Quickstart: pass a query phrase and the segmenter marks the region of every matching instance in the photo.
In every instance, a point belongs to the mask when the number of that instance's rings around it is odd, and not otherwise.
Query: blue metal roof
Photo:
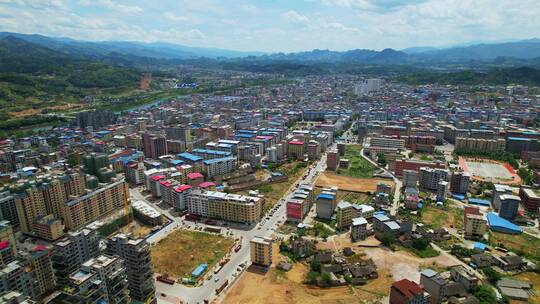
[[[475,198],[469,198],[468,200],[469,204],[472,204],[484,206],[490,206],[490,202],[487,200]]]
[[[186,159],[189,161],[195,162],[203,160],[203,158],[201,157],[190,153],[184,152],[176,155],[181,158]]]
[[[483,251],[486,249],[487,245],[483,243],[479,242],[475,242],[474,245],[474,249],[480,250]]]
[[[198,277],[205,272],[208,267],[208,264],[201,264],[192,272],[192,276],[194,277]]]
[[[324,194],[319,194],[317,198],[317,200],[319,199],[334,200],[335,198],[334,196],[329,194],[326,194],[322,193]]]
[[[232,157],[225,157],[223,158],[218,158],[209,160],[205,160],[203,163],[206,165],[213,164],[211,163],[216,163],[225,161],[229,161],[235,159]]]
[[[508,140],[521,141],[531,141],[533,140],[532,138],[528,138],[512,137],[508,137]]]
[[[512,234],[518,234],[522,233],[522,229],[518,226],[492,212],[491,212],[487,214],[487,218],[490,229],[495,231]]]

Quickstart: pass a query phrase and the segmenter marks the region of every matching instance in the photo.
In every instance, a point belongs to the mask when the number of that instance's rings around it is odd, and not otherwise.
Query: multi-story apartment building
[[[451,174],[450,181],[450,190],[452,193],[465,194],[467,193],[469,187],[470,181],[470,174],[465,172],[454,172]]]
[[[370,146],[375,147],[392,148],[400,150],[403,150],[405,147],[405,140],[403,139],[392,138],[386,137],[372,137],[370,140]]]
[[[10,291],[0,295],[0,303],[5,304],[35,304],[38,302],[36,302],[29,297],[24,295],[21,293],[17,291]]]
[[[419,185],[420,189],[433,191],[437,191],[439,187],[439,183],[443,181],[448,181],[449,171],[445,169],[435,169],[427,167],[421,167],[419,171]]]
[[[360,240],[365,240],[367,236],[367,220],[363,217],[355,217],[357,218],[353,218],[351,224],[350,228],[350,232],[351,240],[354,242]]]
[[[106,303],[115,304],[127,304],[131,302],[129,295],[127,275],[123,259],[117,256],[111,256],[102,255],[88,260],[81,265],[81,270],[90,273],[96,273],[101,280],[105,283],[106,299]]]
[[[53,244],[52,257],[53,267],[55,271],[57,284],[61,286],[67,284],[71,274],[79,268],[82,263],[94,257],[98,256],[99,252],[99,243],[100,237],[95,229],[88,228],[84,228],[73,232],[68,232],[66,236]]]
[[[327,160],[326,162],[327,168],[325,169],[329,170],[334,171],[337,169],[339,162],[339,158],[340,158],[337,150],[332,150],[327,153]]]
[[[403,170],[403,187],[407,188],[408,187],[417,187],[418,181],[418,172],[413,170]]]
[[[48,214],[47,213],[43,192],[36,187],[35,186],[31,186],[24,191],[17,194],[15,201],[18,216],[20,224],[21,231],[25,233],[32,233],[32,223],[37,219]]]
[[[128,235],[122,234],[118,234],[108,239],[106,252],[110,255],[116,255],[120,257],[124,260],[126,270],[131,300],[147,303],[156,303],[154,282],[150,254],[150,248],[145,239],[131,239]]]
[[[171,193],[173,207],[175,211],[182,211],[186,209],[187,207],[187,202],[189,193],[191,192],[192,186],[183,184],[176,187],[174,187],[172,192]]]
[[[233,157],[226,157],[224,158],[219,158],[208,160],[206,160],[203,162],[207,178],[212,178],[219,175],[223,175],[232,172],[236,169],[236,159]]]
[[[251,223],[259,222],[263,214],[264,198],[260,197],[255,197],[219,192],[208,191],[207,195],[208,197],[208,216],[212,218],[216,218],[234,222]]]
[[[520,190],[519,195],[522,201],[524,207],[529,211],[534,212],[538,212],[538,211],[540,207],[540,190],[536,189],[521,187]]]
[[[16,291],[24,295],[32,298],[36,298],[38,294],[38,290],[36,285],[35,280],[32,275],[32,271],[29,266],[27,262],[19,260],[15,260],[0,268],[0,294],[2,294],[11,291]]]
[[[297,140],[293,140],[288,142],[288,156],[293,159],[301,159],[304,157],[305,151],[305,142]]]
[[[391,161],[389,165],[389,170],[395,173],[396,176],[403,176],[403,171],[408,170],[419,171],[421,167],[427,167],[432,168],[445,169],[445,164],[441,162],[435,162],[415,160],[405,159]]]
[[[109,214],[114,210],[125,207],[128,203],[129,194],[128,190],[128,186],[124,179],[115,180],[111,183],[106,185],[96,190],[84,195],[66,202],[63,208],[63,218],[66,228],[71,230],[79,228],[101,217]]]
[[[106,282],[96,272],[79,269],[69,275],[68,281],[59,294],[58,294],[50,301],[51,303],[84,304],[108,303]]]
[[[191,130],[189,126],[185,125],[181,125],[177,126],[173,126],[165,128],[165,132],[168,139],[179,140],[185,142],[190,142],[191,140]]]
[[[55,275],[53,269],[51,255],[51,250],[41,244],[29,251],[23,251],[22,256],[29,262],[29,266],[35,279],[37,290],[38,298],[46,295],[54,290],[56,286]]]
[[[500,201],[499,216],[505,219],[510,221],[514,221],[518,213],[519,206],[521,202],[521,198],[518,196],[508,194],[504,194],[499,197]]]
[[[16,244],[13,230],[12,226],[9,221],[5,220],[1,220],[3,221],[0,221],[0,241],[7,241],[9,245],[9,250],[11,251],[11,255],[14,256],[16,253]],[[6,264],[1,262],[0,260],[0,264]]]
[[[465,237],[470,238],[476,239],[480,238],[481,239],[486,232],[487,228],[487,221],[481,213],[479,209],[475,207],[465,207],[464,212],[464,229]]]
[[[251,261],[253,264],[268,267],[272,264],[272,240],[269,238],[258,237],[254,237],[250,242],[250,251]]]
[[[500,197],[505,194],[513,195],[512,194],[513,192],[511,187],[507,185],[495,184],[494,186],[492,204],[493,208],[497,211],[500,209],[501,203]]]
[[[506,143],[505,139],[494,139],[472,138],[464,138],[460,137],[456,139],[455,146],[455,150],[460,151],[477,151],[492,152],[496,152],[505,151]]]
[[[19,222],[16,205],[15,201],[15,197],[7,191],[0,193],[0,220],[4,220],[9,221],[10,225],[16,230],[19,226]]]
[[[337,204],[336,209],[336,228],[340,230],[347,228],[351,225],[353,219],[356,215],[355,209],[353,208],[352,204],[346,201],[341,201]]]

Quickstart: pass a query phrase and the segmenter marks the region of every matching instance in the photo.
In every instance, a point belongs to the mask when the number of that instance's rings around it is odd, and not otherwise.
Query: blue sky
[[[320,49],[345,50],[359,48],[377,49],[390,48],[400,49],[413,46],[449,46],[475,41],[507,41],[540,37],[540,3],[536,0],[317,0],[131,0],[0,0],[0,30],[66,37],[83,40],[122,40],[152,42],[159,41],[204,47],[213,47],[247,51],[286,52]]]

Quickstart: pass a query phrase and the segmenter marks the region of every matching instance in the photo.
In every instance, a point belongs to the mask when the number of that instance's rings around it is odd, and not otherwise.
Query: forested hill
[[[67,55],[14,37],[9,36],[0,40],[0,77],[6,81],[6,77],[9,79],[31,77],[25,80],[32,82],[31,78],[40,76],[41,79],[47,78],[51,81],[51,85],[58,87],[93,88],[106,88],[135,87],[139,78],[139,72],[131,69],[116,66],[71,55]]]
[[[403,75],[396,78],[399,81],[414,84],[426,84],[433,83],[459,85],[498,85],[519,84],[536,86],[540,86],[540,69],[525,67],[518,68],[498,68],[483,72],[470,70],[466,71],[442,73],[440,72],[430,72],[426,71]]]

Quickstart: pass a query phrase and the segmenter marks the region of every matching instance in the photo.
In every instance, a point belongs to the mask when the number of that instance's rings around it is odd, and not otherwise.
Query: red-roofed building
[[[172,195],[174,183],[176,181],[170,180],[162,180],[158,183],[160,183],[160,189],[162,200],[165,203],[170,206],[174,205],[173,204],[173,199]]]
[[[163,175],[155,175],[151,177],[150,187],[151,189],[152,196],[156,198],[160,198],[161,196],[161,192],[160,187],[161,189],[160,182],[160,181],[165,179],[167,177]]]
[[[424,291],[422,286],[414,282],[407,279],[402,279],[402,280],[394,282],[391,287],[389,304],[428,304],[430,297],[428,293]]]
[[[200,188],[207,189],[211,189],[215,188],[216,184],[214,182],[206,181],[208,182],[204,182],[199,185]]]
[[[303,159],[306,152],[305,149],[305,143],[302,141],[289,141],[287,146],[288,150],[288,155],[290,158],[299,159]]]
[[[191,191],[193,186],[184,184],[174,188],[174,190],[171,194],[172,198],[172,203],[175,211],[180,212],[186,209],[186,204],[187,196]]]
[[[0,250],[2,250],[8,248],[10,244],[8,240],[4,240],[0,242]]]
[[[187,173],[188,183],[192,186],[196,187],[199,186],[203,181],[204,183],[204,177],[201,173],[197,172]]]

